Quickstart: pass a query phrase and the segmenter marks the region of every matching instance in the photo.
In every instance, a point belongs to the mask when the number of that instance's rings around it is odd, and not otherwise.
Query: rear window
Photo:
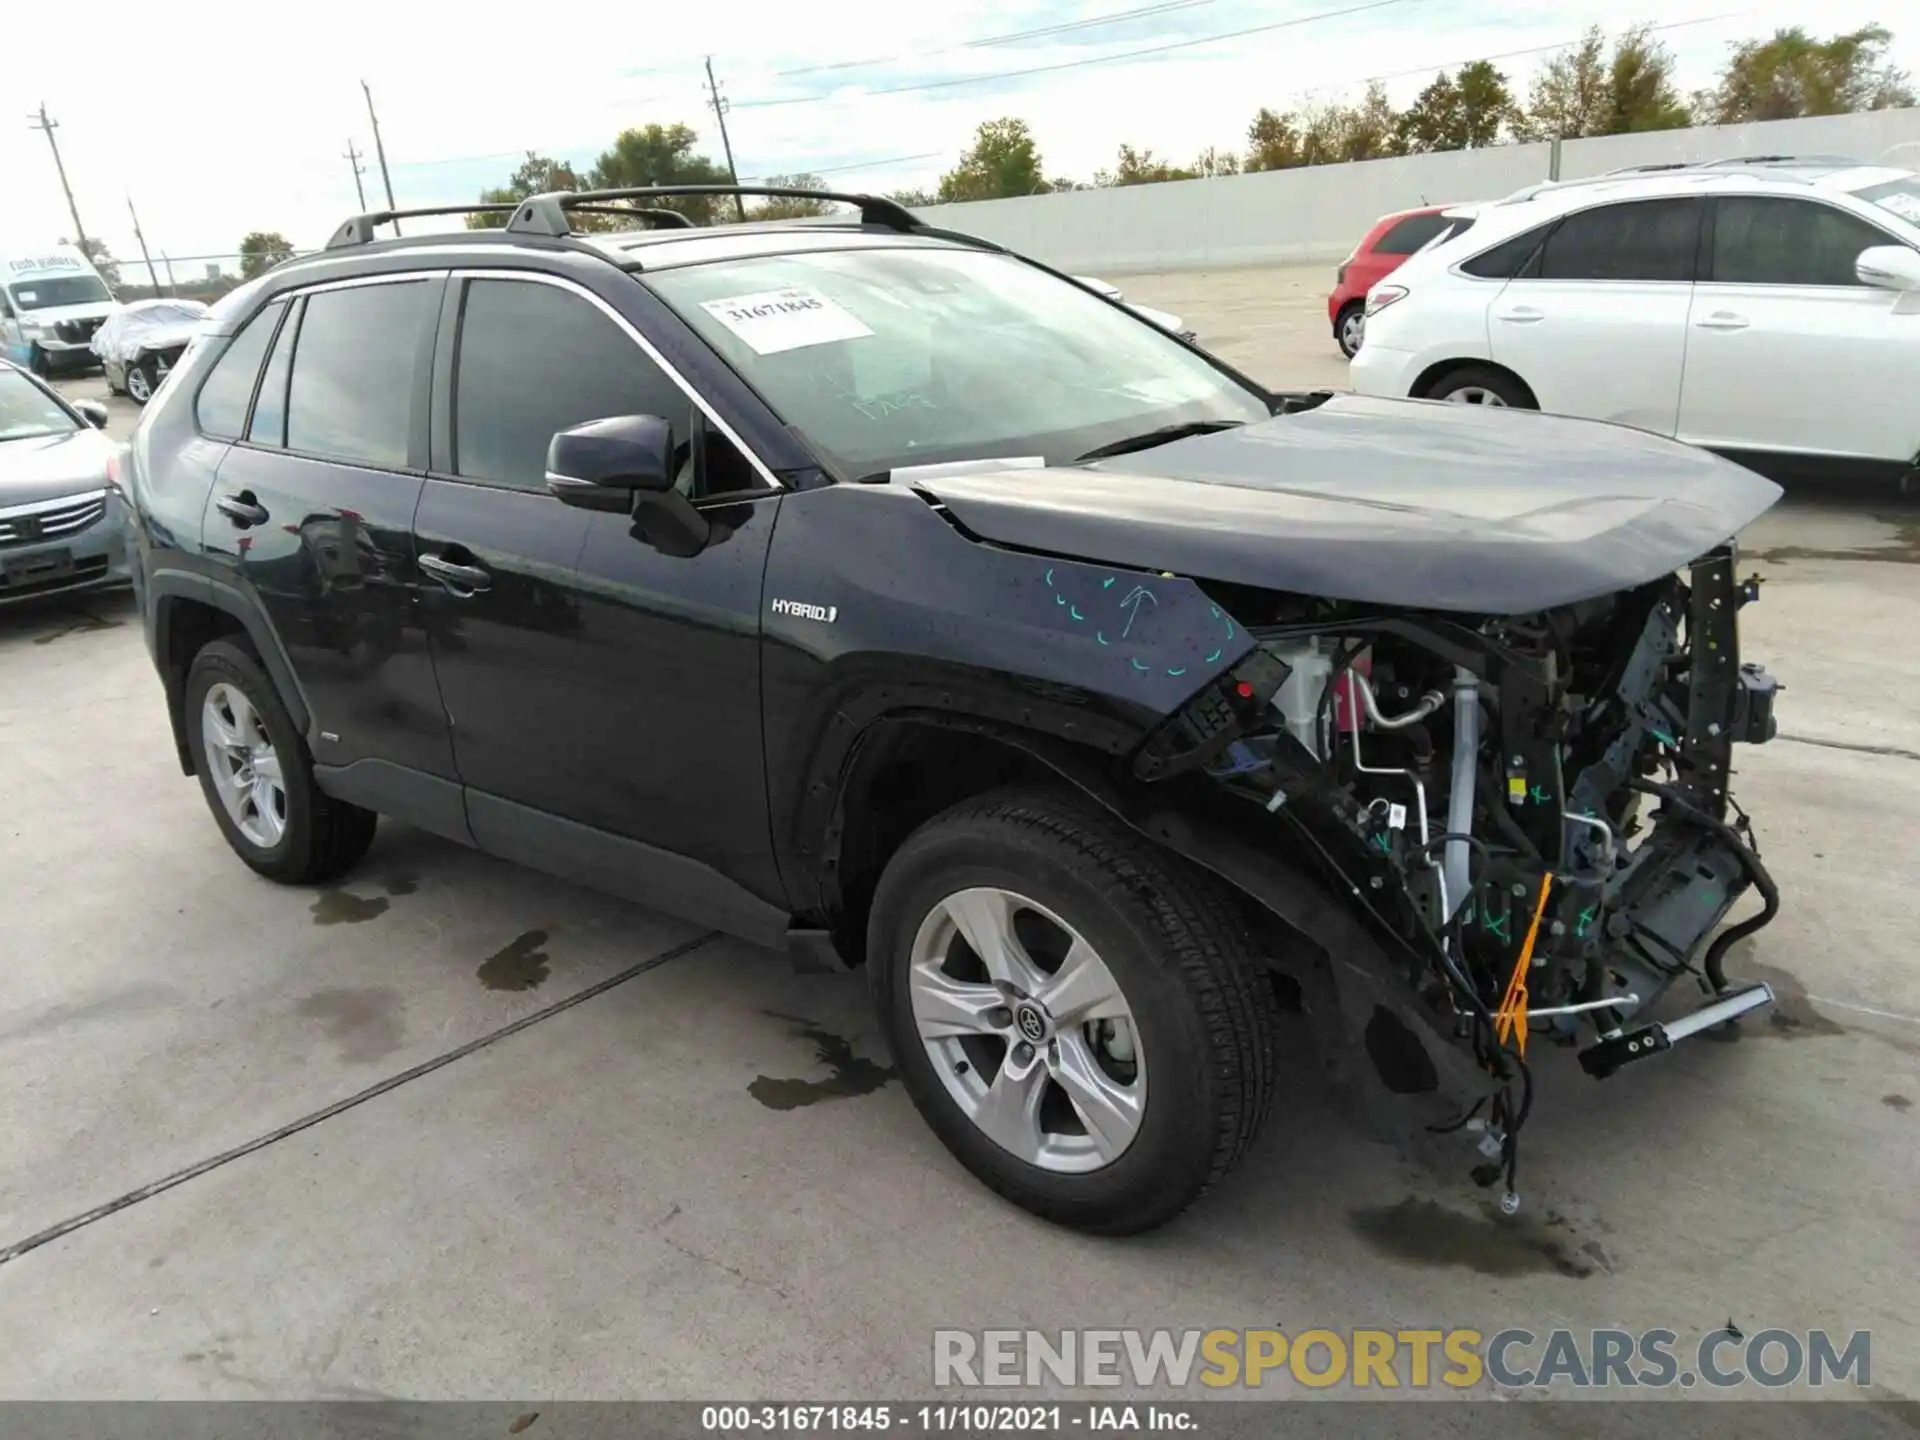
[[[1530,270],[1551,225],[1542,225],[1499,243],[1461,264],[1461,271],[1480,278],[1512,279]]]
[[[1475,223],[1475,216],[1448,218],[1444,227],[1424,244],[1417,253],[1423,253],[1455,240],[1472,229]]]
[[[1373,248],[1375,254],[1390,255],[1410,255],[1421,248],[1447,225],[1446,217],[1436,213],[1410,216],[1394,224]]]

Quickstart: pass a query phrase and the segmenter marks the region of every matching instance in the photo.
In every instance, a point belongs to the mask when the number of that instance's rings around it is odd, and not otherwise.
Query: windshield
[[[17,371],[0,368],[0,442],[70,433],[80,428],[62,406],[37,384]]]
[[[1152,325],[1014,257],[965,249],[861,249],[756,257],[651,273],[646,280],[842,473],[862,475],[919,464],[1033,456],[1061,465],[1093,449],[1161,428],[1240,423],[1268,418],[1264,400]]]
[[[17,308],[27,311],[89,303],[111,302],[112,297],[104,283],[95,275],[73,275],[69,276],[48,276],[15,283],[9,287],[9,292]]]
[[[1867,187],[1853,192],[1860,198],[1868,201],[1893,214],[1911,225],[1920,226],[1920,176],[1910,176],[1903,179]]]

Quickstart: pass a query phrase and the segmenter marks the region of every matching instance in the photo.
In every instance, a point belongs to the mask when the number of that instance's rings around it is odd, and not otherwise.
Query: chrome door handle
[[[490,587],[491,577],[488,571],[477,566],[460,564],[432,554],[422,554],[417,562],[421,569],[457,595],[483,591]]]
[[[1750,322],[1746,317],[1728,311],[1717,311],[1696,322],[1698,327],[1717,330],[1735,330],[1746,328]]]
[[[236,528],[247,528],[265,523],[269,518],[269,512],[259,504],[252,491],[242,491],[235,495],[219,497],[215,502],[215,508],[231,520]]]

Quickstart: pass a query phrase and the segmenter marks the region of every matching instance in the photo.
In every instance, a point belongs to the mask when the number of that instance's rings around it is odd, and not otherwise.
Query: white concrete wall
[[[1256,264],[1338,262],[1381,214],[1422,204],[1490,200],[1547,177],[1551,146],[1540,143],[1179,182],[929,207],[917,212],[929,222],[980,235],[1067,270],[1102,275]],[[1563,144],[1561,178],[1581,178],[1621,166],[1769,153],[1842,155],[1920,170],[1920,108],[1577,140]]]

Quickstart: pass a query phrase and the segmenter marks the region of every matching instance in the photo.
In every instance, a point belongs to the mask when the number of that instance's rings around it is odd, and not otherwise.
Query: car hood
[[[100,430],[87,428],[66,435],[0,440],[0,510],[20,505],[108,488],[108,463],[117,446]]]
[[[1508,410],[1340,395],[1317,408],[1084,466],[974,472],[912,482],[944,505],[963,528],[989,541],[1054,554],[1353,602],[1488,614],[1519,614],[1638,586],[1667,574],[1735,534],[1779,499],[1779,486],[1707,452],[1626,427]]]

